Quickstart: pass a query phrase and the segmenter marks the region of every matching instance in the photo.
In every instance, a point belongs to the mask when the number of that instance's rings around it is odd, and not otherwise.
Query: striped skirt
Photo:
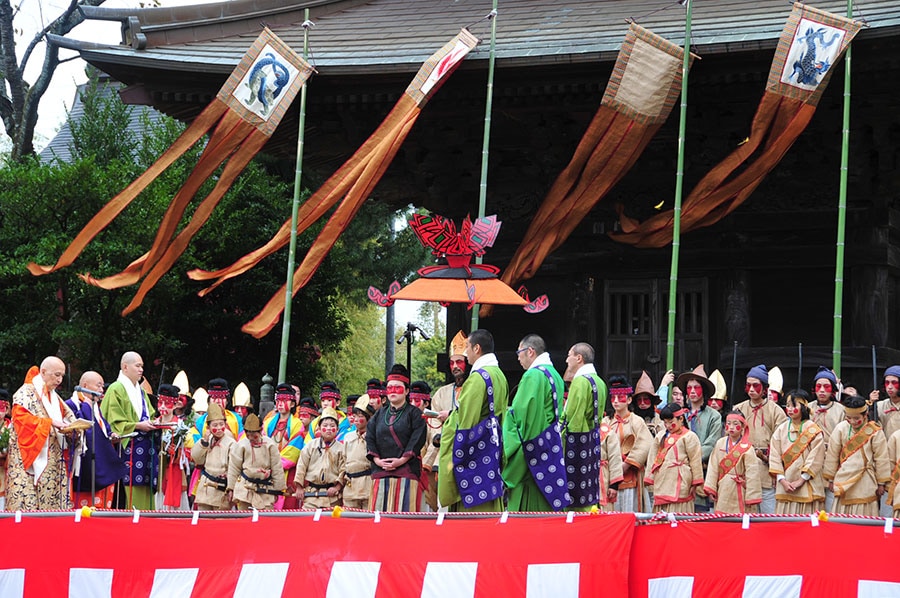
[[[383,512],[418,512],[422,511],[423,493],[417,480],[406,478],[387,477],[373,480],[372,499],[371,510]]]

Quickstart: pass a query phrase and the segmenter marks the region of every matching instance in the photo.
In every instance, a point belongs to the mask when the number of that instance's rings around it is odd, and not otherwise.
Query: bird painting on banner
[[[135,200],[142,191],[207,133],[211,135],[197,163],[168,206],[149,251],[135,260],[119,273],[100,279],[85,274],[80,276],[88,283],[108,290],[142,282],[136,295],[124,310],[123,315],[133,312],[159,279],[168,272],[209,217],[237,177],[271,137],[297,93],[312,73],[314,69],[267,27],[253,43],[214,99],[168,149],[145,172],[105,205],[84,227],[52,267],[30,263],[27,268],[35,276],[47,274],[71,265],[89,243]],[[193,215],[176,236],[176,231],[188,206],[204,182],[211,178],[224,163],[213,189],[200,203]]]

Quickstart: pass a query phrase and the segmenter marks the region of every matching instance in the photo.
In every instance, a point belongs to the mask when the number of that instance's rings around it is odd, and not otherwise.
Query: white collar
[[[121,370],[116,380],[121,383],[122,383],[127,392],[130,401],[135,413],[136,421],[141,421],[144,410],[144,402],[143,393],[139,383],[133,383]]]
[[[544,352],[536,357],[528,369],[536,368],[539,366],[549,366],[553,367],[553,365],[548,352]]]
[[[472,365],[472,371],[481,368],[489,366],[498,366],[499,363],[494,353],[486,353],[477,359]]]
[[[575,377],[583,375],[586,376],[597,373],[594,364],[583,364],[575,373]]]

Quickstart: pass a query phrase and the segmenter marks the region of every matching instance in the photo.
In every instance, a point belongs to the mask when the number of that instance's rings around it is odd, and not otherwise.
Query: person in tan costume
[[[201,474],[197,484],[194,504],[195,510],[230,510],[232,506],[231,494],[228,490],[228,460],[231,448],[237,443],[227,432],[226,417],[221,407],[215,403],[210,403],[207,417],[208,429],[207,436],[201,439],[191,450],[191,458],[200,469]]]
[[[272,509],[278,496],[282,496],[286,486],[285,477],[277,444],[270,438],[264,436],[259,418],[251,412],[244,424],[244,437],[232,446],[229,459],[228,482],[227,486],[238,509],[245,510],[250,508],[263,509]]]

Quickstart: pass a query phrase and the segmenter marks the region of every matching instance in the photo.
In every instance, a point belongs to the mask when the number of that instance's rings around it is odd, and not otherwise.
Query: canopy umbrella
[[[458,233],[453,222],[438,215],[416,215],[408,222],[422,244],[431,249],[433,254],[446,260],[446,264],[424,267],[417,272],[421,276],[402,289],[397,281],[391,285],[386,294],[373,287],[369,288],[368,297],[380,306],[389,306],[396,300],[436,301],[446,306],[452,303],[467,303],[470,310],[475,304],[520,305],[529,313],[537,313],[549,307],[549,299],[544,294],[531,302],[524,287],[517,292],[498,278],[499,268],[486,264],[472,264],[472,258],[483,255],[485,248],[493,244],[501,224],[494,215],[480,218],[474,221],[467,217]]]

